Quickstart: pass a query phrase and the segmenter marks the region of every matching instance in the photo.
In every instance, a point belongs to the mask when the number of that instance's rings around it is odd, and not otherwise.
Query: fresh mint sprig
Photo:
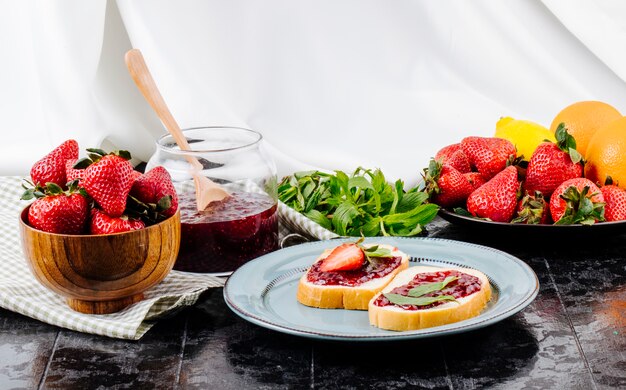
[[[284,178],[278,186],[279,199],[287,205],[322,226],[342,236],[416,236],[423,232],[425,226],[437,215],[438,205],[426,203],[428,195],[416,187],[405,191],[403,181],[399,180],[393,183],[388,183],[380,169],[372,170],[359,167],[350,175],[338,170],[333,173],[315,171],[299,172]]]
[[[431,297],[424,296],[427,294],[443,290],[449,284],[459,279],[455,276],[448,276],[443,281],[421,284],[409,290],[407,295],[396,294],[392,293],[382,293],[391,303],[402,306],[403,305],[426,306],[436,302],[447,301],[458,302],[452,295],[429,296]]]

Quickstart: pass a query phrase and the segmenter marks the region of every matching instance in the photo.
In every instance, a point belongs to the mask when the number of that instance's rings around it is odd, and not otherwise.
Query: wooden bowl
[[[69,306],[78,312],[94,314],[103,314],[117,312],[134,303],[143,299],[143,292],[163,280],[173,267],[178,254],[180,243],[180,210],[173,216],[164,221],[140,230],[106,235],[66,235],[49,233],[32,228],[27,224],[29,205],[21,212],[20,227],[23,250],[32,272],[43,285],[66,298]]]

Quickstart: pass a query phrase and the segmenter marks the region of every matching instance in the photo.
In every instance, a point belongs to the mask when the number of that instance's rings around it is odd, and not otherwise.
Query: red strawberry
[[[604,186],[600,188],[605,201],[605,212],[604,216],[606,221],[619,221],[626,220],[626,190],[623,189],[613,184],[613,179],[609,176],[606,180]]]
[[[519,188],[519,183],[517,179],[517,169],[513,166],[509,166],[486,183],[471,193],[467,200],[467,208],[470,213],[476,217],[485,218],[498,222],[510,222],[516,210],[517,202],[517,192]]]
[[[592,224],[598,221],[604,221],[604,198],[602,193],[596,185],[588,179],[582,178],[575,178],[566,181],[559,185],[550,198],[550,210],[552,217],[556,224]]]
[[[576,144],[574,138],[568,134],[566,128],[561,124],[557,129],[555,135],[557,140],[556,144],[548,142],[543,143],[539,145],[531,157],[528,164],[526,175],[525,187],[528,192],[541,191],[545,197],[549,197],[558,186],[565,181],[570,179],[582,177],[583,173],[582,157],[575,149]]]
[[[82,179],[82,177],[84,173],[84,169],[77,169],[73,168],[74,165],[77,161],[77,159],[70,159],[66,161],[65,171],[66,169],[66,178],[67,182],[69,182],[78,179]]]
[[[115,218],[109,216],[103,212],[97,209],[93,209],[91,214],[90,229],[90,233],[98,235],[101,234],[106,234],[117,233],[141,229],[145,227],[144,223],[141,220],[129,218],[128,216],[122,215],[121,217]]]
[[[487,182],[481,174],[477,172],[467,172],[469,173],[464,173],[463,176],[469,181],[472,186],[474,190],[478,188]]]
[[[78,193],[70,193],[62,192],[61,188],[57,186],[52,191],[48,191],[49,195],[39,198],[32,203],[29,209],[28,216],[28,222],[33,228],[47,232],[61,234],[80,234],[84,232],[88,214],[88,203],[85,197]],[[56,185],[47,185],[49,189]]]
[[[360,268],[364,264],[365,256],[362,249],[356,243],[345,243],[333,249],[329,255],[321,261],[320,268],[322,272],[355,270]]]
[[[138,171],[134,170],[133,169],[132,176],[133,182],[135,181],[142,176],[142,173]]]
[[[111,154],[103,156],[100,160],[86,167],[81,184],[90,196],[95,200],[105,213],[112,217],[119,217],[124,213],[127,197],[133,184],[133,179],[132,175],[133,167],[125,158],[116,155]]]
[[[505,139],[498,138],[466,137],[461,142],[462,150],[468,158],[472,167],[473,167],[487,180],[491,179],[497,174],[506,168],[507,162],[515,159],[516,155],[516,150],[514,144]]]
[[[31,169],[30,175],[34,184],[44,187],[46,183],[51,182],[56,184],[64,188],[68,181],[66,175],[66,161],[69,159],[78,159],[78,143],[71,139],[66,141],[40,160],[35,163]]]
[[[442,164],[436,160],[432,159],[427,170],[425,170],[424,180],[426,184],[426,191],[430,196],[432,201],[442,207],[447,208],[459,205],[464,203],[469,195],[473,190],[472,185],[464,175],[454,168],[446,164]]]
[[[606,221],[619,221],[626,220],[626,191],[615,185],[606,185],[600,188],[605,201],[605,212],[604,216]]]
[[[171,202],[171,206],[166,210],[161,213],[166,216],[171,216],[177,211],[178,205],[178,199],[177,194],[172,182],[169,174],[165,168],[161,166],[157,166],[135,180],[131,190],[131,195],[145,203],[158,203],[161,198],[169,195],[172,197]]]
[[[533,194],[527,194],[519,201],[517,211],[517,217],[511,221],[514,223],[535,224],[548,224],[551,222],[550,217],[549,206],[541,192],[536,192]]]
[[[448,145],[437,152],[435,159],[441,163],[445,163],[453,167],[462,173],[466,173],[471,171],[471,168],[469,160],[463,151],[460,142],[456,144]]]

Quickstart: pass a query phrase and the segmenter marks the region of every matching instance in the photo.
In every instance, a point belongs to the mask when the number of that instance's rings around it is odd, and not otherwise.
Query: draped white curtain
[[[626,112],[626,2],[619,0],[410,1],[406,0],[177,0],[0,0],[0,117],[3,135],[0,145],[0,174],[24,174],[35,160],[67,138],[76,138],[83,147],[102,145],[128,149],[145,161],[152,153],[155,139],[165,131],[129,78],[122,57],[131,46],[141,49],[165,98],[182,127],[209,125],[237,125],[259,130],[264,136],[282,174],[311,167],[351,170],[358,166],[381,167],[390,179],[402,178],[408,183],[417,182],[420,170],[440,147],[469,135],[492,135],[497,118],[507,115],[548,124],[560,109],[577,100],[603,100]]]

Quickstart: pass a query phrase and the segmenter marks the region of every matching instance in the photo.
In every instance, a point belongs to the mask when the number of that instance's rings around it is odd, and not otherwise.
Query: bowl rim
[[[157,228],[161,225],[167,223],[172,223],[171,219],[176,217],[178,214],[178,218],[180,221],[180,206],[176,211],[176,213],[164,220],[158,223],[136,230],[122,232],[103,234],[68,234],[47,232],[42,230],[37,229],[31,226],[27,222],[27,218],[28,210],[32,205],[32,203],[23,208],[20,214],[19,219],[21,224],[23,228],[39,233],[53,236],[66,237],[109,237],[118,236],[131,233],[145,231],[149,229]]]

